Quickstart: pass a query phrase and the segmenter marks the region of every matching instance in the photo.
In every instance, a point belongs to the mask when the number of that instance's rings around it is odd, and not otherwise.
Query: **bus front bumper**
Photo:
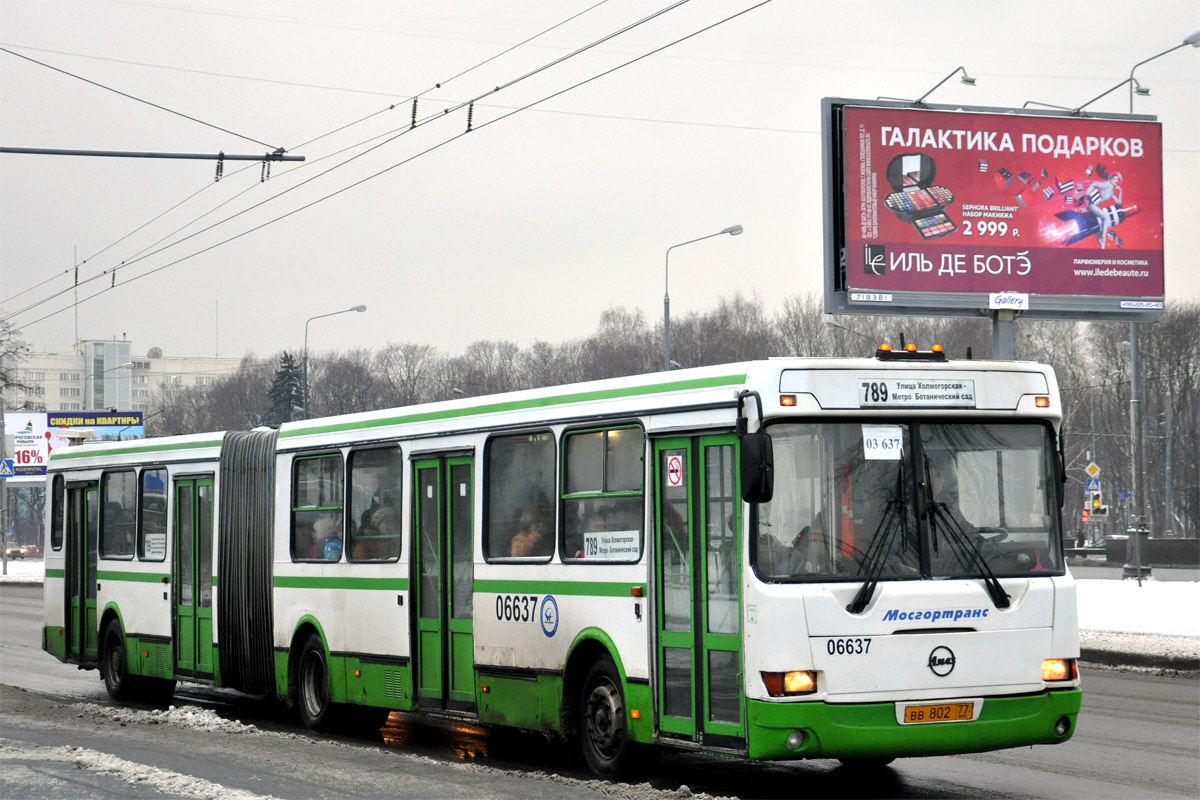
[[[943,755],[985,751],[1037,744],[1059,744],[1073,736],[1082,696],[1079,689],[1060,689],[1031,695],[986,697],[978,719],[971,721],[903,725],[896,721],[895,703],[835,704],[820,702],[793,702],[787,703],[747,700],[749,757],[768,760],[826,758],[886,758]],[[1070,725],[1064,734],[1056,734],[1055,725],[1064,717]]]

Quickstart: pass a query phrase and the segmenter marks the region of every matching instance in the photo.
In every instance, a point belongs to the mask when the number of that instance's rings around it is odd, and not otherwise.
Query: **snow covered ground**
[[[1083,648],[1103,651],[1166,656],[1171,660],[1200,658],[1200,616],[1194,612],[1200,605],[1200,582],[1145,580],[1140,587],[1135,580],[1100,579],[1077,579],[1079,624]],[[31,560],[13,560],[8,563],[8,574],[0,577],[0,582],[41,582],[44,575],[44,562]]]

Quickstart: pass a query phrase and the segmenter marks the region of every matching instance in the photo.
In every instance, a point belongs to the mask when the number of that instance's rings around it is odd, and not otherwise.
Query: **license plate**
[[[972,700],[928,704],[910,705],[903,706],[900,718],[901,724],[921,724],[966,721],[970,721],[976,718],[976,703]]]

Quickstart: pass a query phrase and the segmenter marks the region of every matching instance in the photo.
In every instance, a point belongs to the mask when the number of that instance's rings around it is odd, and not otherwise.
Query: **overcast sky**
[[[314,352],[416,340],[455,354],[476,339],[561,341],[590,333],[610,305],[641,309],[652,324],[661,318],[664,252],[672,245],[741,223],[745,235],[717,237],[671,253],[672,315],[705,310],[738,291],[760,297],[773,312],[786,296],[822,290],[820,98],[919,97],[960,64],[978,81],[974,87],[949,80],[928,101],[1019,108],[1026,100],[1075,107],[1127,77],[1133,64],[1180,43],[1200,27],[1195,0],[1096,4],[1051,2],[804,3],[778,0],[523,112],[507,114],[753,6],[752,0],[694,0],[568,61],[510,83],[669,4],[611,0],[465,74],[460,74],[598,2],[536,2],[333,0],[0,0],[0,46],[208,124],[184,118],[0,51],[0,146],[246,154],[282,147],[308,158],[304,165],[276,163],[264,184],[259,163],[226,162],[220,183],[212,161],[113,159],[0,154],[0,299],[5,317],[59,292],[63,294],[11,318],[37,351],[68,352],[75,339],[127,337],[139,355],[156,345],[167,355],[236,357],[302,347],[306,319],[362,303],[369,311],[312,322],[308,343]],[[1135,112],[1157,115],[1163,125],[1166,301],[1200,298],[1195,255],[1200,249],[1200,49],[1187,46],[1143,66],[1135,73],[1152,95],[1135,99]],[[1093,111],[1128,112],[1129,94],[1125,86],[1089,107]],[[468,113],[456,104],[482,95],[466,136]],[[81,284],[75,312],[71,287],[77,262]],[[414,94],[422,124],[409,132]]]

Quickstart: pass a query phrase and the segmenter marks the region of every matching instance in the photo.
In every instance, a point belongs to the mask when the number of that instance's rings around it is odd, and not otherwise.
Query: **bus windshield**
[[[1062,573],[1060,529],[1056,487],[1056,470],[1051,428],[1039,423],[875,421],[786,423],[768,426],[774,445],[775,485],[773,501],[757,505],[754,539],[754,567],[761,578],[773,581],[807,581],[1027,576]]]

